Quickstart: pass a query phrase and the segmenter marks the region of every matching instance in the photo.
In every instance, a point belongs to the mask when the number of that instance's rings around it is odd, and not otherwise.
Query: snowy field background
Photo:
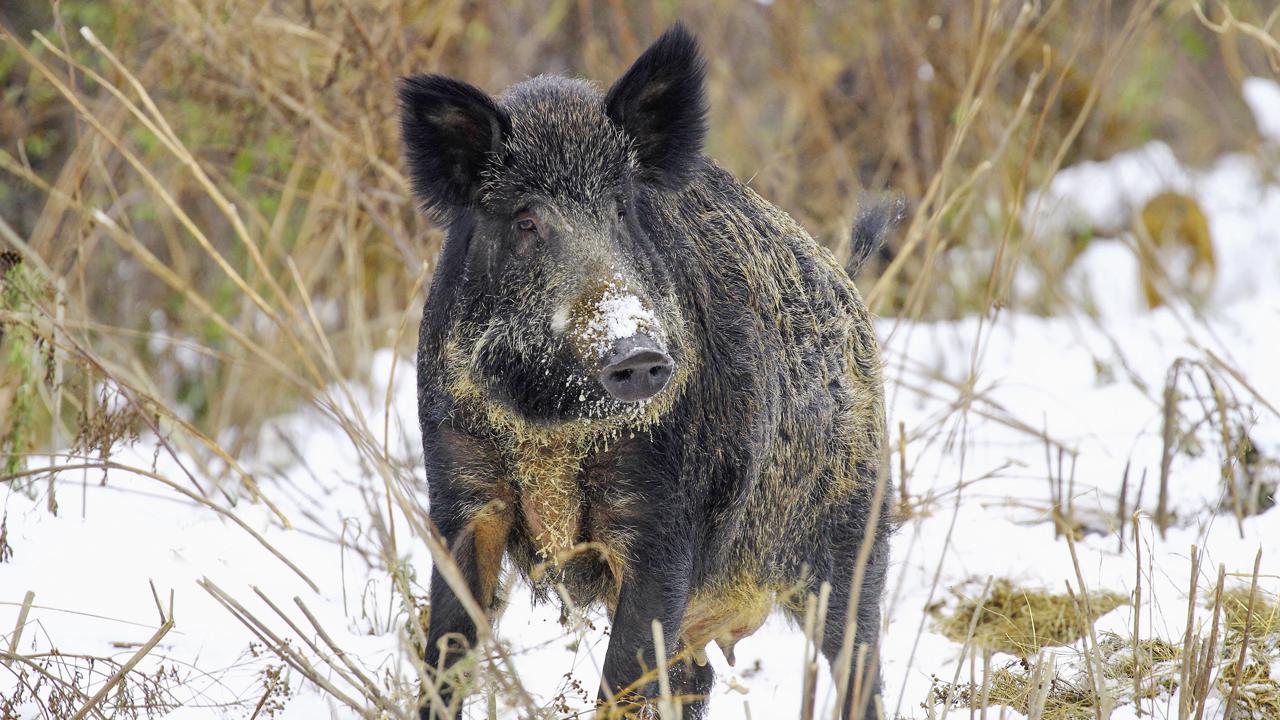
[[[1069,473],[1073,516],[1083,527],[1075,548],[1086,588],[1130,595],[1137,579],[1133,538],[1120,538],[1117,505],[1127,467],[1129,512],[1138,511],[1142,593],[1140,636],[1179,643],[1185,629],[1192,545],[1200,549],[1199,593],[1211,593],[1219,565],[1226,566],[1228,587],[1247,587],[1256,552],[1262,550],[1261,588],[1273,597],[1280,588],[1280,511],[1273,509],[1237,523],[1220,481],[1221,453],[1212,424],[1201,425],[1202,450],[1173,457],[1168,499],[1173,519],[1163,538],[1154,525],[1161,463],[1165,383],[1175,361],[1189,362],[1182,407],[1194,417],[1193,384],[1206,387],[1197,367],[1212,368],[1273,483],[1280,479],[1280,178],[1280,85],[1256,78],[1245,89],[1260,130],[1274,142],[1260,157],[1227,155],[1202,170],[1186,167],[1160,142],[1060,173],[1043,196],[1027,198],[1026,218],[1047,232],[1062,223],[1118,228],[1153,195],[1171,188],[1194,196],[1208,217],[1218,259],[1216,287],[1201,311],[1180,304],[1146,310],[1134,254],[1124,236],[1092,242],[1067,275],[1073,289],[1092,299],[1094,312],[1047,318],[1004,312],[953,322],[881,322],[893,436],[902,423],[911,512],[894,541],[883,646],[887,709],[913,719],[933,716],[926,703],[935,678],[968,680],[969,666],[960,644],[939,633],[927,608],[979,592],[989,577],[1058,593],[1078,582],[1068,543],[1055,535],[1050,476]],[[366,376],[331,394],[345,417],[361,418],[391,463],[418,483],[396,481],[371,465],[330,413],[307,409],[269,422],[257,457],[240,458],[280,514],[233,488],[208,493],[223,513],[193,499],[219,469],[173,459],[146,436],[110,457],[117,469],[63,470],[52,483],[41,476],[30,494],[3,488],[5,562],[0,563],[0,650],[10,646],[64,680],[78,673],[96,688],[130,658],[171,618],[171,628],[135,668],[148,679],[126,681],[140,702],[149,687],[161,716],[178,719],[268,717],[289,719],[359,716],[284,664],[228,605],[237,604],[311,663],[336,691],[359,696],[344,677],[358,674],[389,697],[411,692],[415,679],[403,630],[406,617],[389,566],[424,596],[431,558],[388,493],[423,493],[412,364],[383,351]],[[530,607],[527,590],[515,585],[497,630],[522,684],[544,705],[559,695],[573,709],[589,708],[604,652],[606,622],[562,628],[557,606]],[[711,716],[719,719],[796,717],[800,702],[804,641],[799,630],[776,618],[738,646],[736,668],[710,649],[718,675]],[[0,665],[0,698],[28,697],[11,708],[19,719],[52,717],[29,699],[31,686],[50,692],[35,666]],[[1125,604],[1098,619],[1096,631],[1132,634],[1134,608]],[[1054,649],[1060,674],[1084,684],[1078,644]],[[1176,692],[1142,701],[1142,708],[1157,718],[1179,717]],[[822,708],[834,702],[823,668],[818,698]],[[1214,690],[1205,717],[1220,717],[1223,698]],[[1134,705],[1121,699],[1113,718],[1136,717]],[[517,717],[504,698],[496,702],[499,717]],[[28,590],[34,595],[23,624],[18,619]],[[484,703],[473,701],[470,717],[485,717]],[[55,482],[58,513],[46,509]],[[76,457],[55,457],[52,465],[75,464]],[[1209,612],[1201,605],[1195,623],[1205,624]],[[993,668],[1016,660],[996,654]],[[347,656],[334,660],[329,640]]]

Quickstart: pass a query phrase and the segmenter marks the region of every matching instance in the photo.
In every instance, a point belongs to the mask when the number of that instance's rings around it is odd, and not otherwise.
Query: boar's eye
[[[522,211],[516,215],[514,223],[516,231],[516,239],[515,254],[522,257],[527,255],[532,251],[544,234],[544,227],[537,215],[530,211]]]
[[[514,224],[518,234],[530,234],[541,236],[545,233],[542,221],[535,212],[529,210],[525,210],[516,214],[514,220]]]

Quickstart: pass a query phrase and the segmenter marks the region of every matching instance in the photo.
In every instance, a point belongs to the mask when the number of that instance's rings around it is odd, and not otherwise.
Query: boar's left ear
[[[668,30],[644,52],[608,92],[605,101],[607,114],[633,141],[640,165],[642,178],[669,189],[678,189],[690,181],[699,167],[706,126],[707,104],[704,89],[705,68],[696,39],[678,22]]]
[[[402,79],[399,89],[402,137],[414,192],[427,210],[447,217],[461,209],[474,205],[479,198],[482,181],[481,173],[490,154],[501,150],[504,136],[510,132],[510,118],[489,95],[472,85],[438,75],[418,75]]]

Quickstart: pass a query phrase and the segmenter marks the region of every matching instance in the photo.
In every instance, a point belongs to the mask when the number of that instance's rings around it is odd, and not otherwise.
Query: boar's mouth
[[[484,343],[474,357],[473,372],[491,401],[499,403],[529,421],[544,423],[612,415],[624,410],[625,406],[608,393],[596,377],[586,371],[568,345],[557,341],[552,347],[534,348],[517,348],[505,343]]]

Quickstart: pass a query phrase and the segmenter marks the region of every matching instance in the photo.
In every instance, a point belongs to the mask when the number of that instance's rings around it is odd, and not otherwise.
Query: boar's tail
[[[852,231],[849,254],[845,268],[850,278],[856,279],[869,257],[880,249],[889,230],[902,220],[906,213],[906,201],[901,195],[891,198],[865,203],[856,217]]]

